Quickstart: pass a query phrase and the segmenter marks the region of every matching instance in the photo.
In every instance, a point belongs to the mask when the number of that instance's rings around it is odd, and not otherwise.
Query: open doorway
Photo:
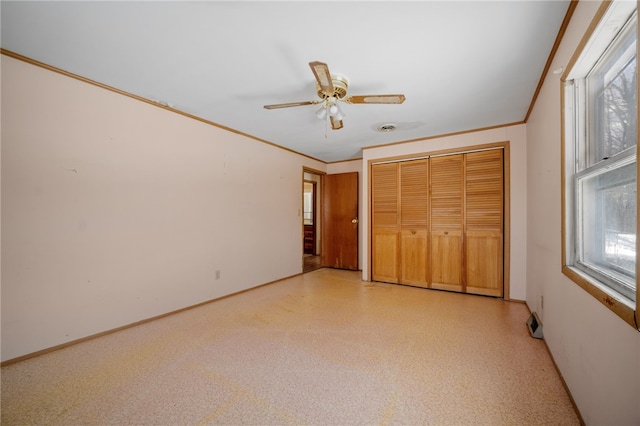
[[[302,234],[303,242],[303,272],[308,272],[322,267],[321,238],[321,221],[322,179],[323,175],[319,172],[307,169],[303,169],[303,195],[302,224],[303,230]]]

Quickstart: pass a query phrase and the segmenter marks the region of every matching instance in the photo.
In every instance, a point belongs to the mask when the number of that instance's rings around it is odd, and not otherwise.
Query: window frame
[[[640,291],[637,281],[638,273],[638,251],[636,246],[635,295],[631,293],[624,294],[615,290],[614,282],[604,275],[591,271],[589,267],[578,264],[575,253],[580,247],[582,236],[578,228],[579,220],[576,215],[579,193],[578,184],[590,176],[601,173],[598,169],[635,161],[636,173],[636,186],[638,174],[637,147],[627,148],[609,159],[599,162],[597,167],[588,163],[584,157],[586,149],[578,149],[576,140],[584,141],[591,130],[588,127],[592,121],[585,110],[587,103],[583,101],[589,94],[584,79],[599,61],[605,57],[607,48],[617,35],[618,30],[634,15],[637,23],[637,2],[613,1],[602,4],[566,68],[561,80],[562,174],[562,273],[585,290],[630,325],[639,330],[640,319],[637,308]],[[640,216],[636,210],[636,236],[640,228],[638,218]],[[636,62],[638,50],[638,30],[636,24]],[[640,205],[636,190],[636,206]],[[576,102],[575,98],[580,98],[583,102]],[[635,301],[628,296],[635,296]],[[636,104],[636,121],[638,109]],[[636,103],[639,96],[636,92]]]

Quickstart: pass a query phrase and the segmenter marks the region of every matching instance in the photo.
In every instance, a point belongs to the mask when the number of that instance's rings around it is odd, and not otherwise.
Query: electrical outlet
[[[215,279],[218,280],[220,279],[220,270],[216,270],[215,273]]]

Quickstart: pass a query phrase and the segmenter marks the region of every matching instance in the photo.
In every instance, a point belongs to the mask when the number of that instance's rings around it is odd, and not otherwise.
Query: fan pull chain
[[[328,131],[330,118],[329,111],[329,107],[328,102],[329,101],[325,100],[325,104],[324,106],[326,110],[325,121],[325,139],[329,138],[328,137]]]
[[[325,139],[329,138],[328,137],[329,118],[329,115],[328,112],[325,118]]]

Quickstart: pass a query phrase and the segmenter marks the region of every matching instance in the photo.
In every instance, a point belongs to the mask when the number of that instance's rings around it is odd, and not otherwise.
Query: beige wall
[[[3,55],[2,60],[2,289],[2,360],[7,360],[302,272],[302,241],[301,232],[302,166],[324,171],[325,164],[29,64]]]
[[[560,180],[561,176],[560,77],[550,72],[546,77],[543,87],[527,126],[528,203],[529,207],[528,246],[527,302],[531,309],[538,312],[544,325],[545,339],[586,423],[627,425],[640,424],[640,333],[615,315],[561,273],[561,203]],[[600,2],[580,2],[550,70],[566,66],[599,6]],[[544,309],[540,298],[544,296]]]
[[[432,139],[423,140],[409,143],[366,149],[364,155],[363,179],[364,184],[363,193],[366,201],[368,194],[368,162],[372,160],[402,156],[417,155],[451,149],[463,149],[467,147],[492,143],[509,141],[510,151],[510,182],[511,188],[510,195],[511,223],[510,298],[520,300],[524,300],[526,296],[526,224],[527,210],[526,187],[526,142],[525,125],[515,125],[488,130]],[[368,234],[368,210],[362,214],[361,227],[364,233],[363,239],[367,242]],[[370,275],[369,260],[365,255],[363,266],[363,278],[368,279]]]

